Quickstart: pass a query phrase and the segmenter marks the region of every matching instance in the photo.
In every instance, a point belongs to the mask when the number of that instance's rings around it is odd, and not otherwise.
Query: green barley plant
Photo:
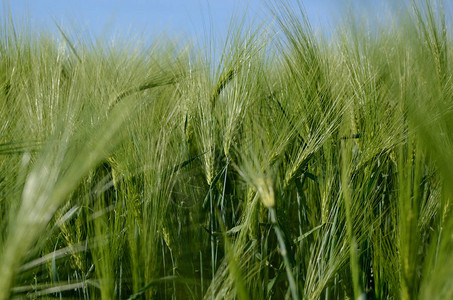
[[[266,22],[250,24],[245,16],[233,16],[228,34],[223,40],[210,31],[203,41],[178,40],[162,36],[149,41],[144,34],[110,43],[101,37],[94,40],[57,24],[58,37],[32,30],[28,24],[5,12],[0,25],[0,300],[29,298],[104,299],[449,299],[453,297],[453,183],[453,64],[452,13],[448,1],[413,0],[384,22],[366,22],[352,9],[346,20],[334,24],[327,34],[310,24],[302,1],[267,0]]]

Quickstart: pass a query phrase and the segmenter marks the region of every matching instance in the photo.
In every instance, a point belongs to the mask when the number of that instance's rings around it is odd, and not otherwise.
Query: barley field
[[[301,1],[268,1],[267,22],[251,25],[241,16],[233,16],[227,37],[218,45],[208,38],[202,42],[159,37],[146,42],[143,37],[111,43],[101,39],[87,39],[68,28],[58,27],[58,38],[14,21],[11,15],[2,16],[0,28],[0,299],[346,299],[453,299],[453,64],[452,13],[437,1],[415,1],[386,22],[371,24],[353,12],[328,35],[319,32],[308,21]]]

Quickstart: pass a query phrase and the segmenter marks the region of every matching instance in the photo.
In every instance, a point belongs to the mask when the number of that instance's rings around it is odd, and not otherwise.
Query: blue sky
[[[246,12],[249,19],[262,20],[266,10],[263,0],[127,0],[31,0],[11,0],[9,4],[14,16],[27,17],[35,28],[44,28],[56,33],[55,20],[64,27],[71,26],[86,29],[95,34],[100,34],[106,31],[110,33],[115,32],[132,32],[142,28],[147,32],[156,33],[164,31],[172,35],[200,35],[204,30],[204,24],[208,27],[211,21],[219,33],[225,33],[230,19],[233,14],[240,15]],[[310,19],[316,24],[320,23],[325,24],[333,17],[338,1],[332,0],[304,1]]]
[[[247,18],[263,22],[266,9],[263,0],[90,0],[10,0],[9,4],[14,16],[27,17],[34,28],[40,28],[53,32],[57,32],[54,19],[65,28],[84,29],[95,35],[119,33],[134,33],[143,30],[147,33],[158,34],[164,31],[170,35],[193,37],[200,36],[205,31],[204,25],[214,24],[217,33],[221,35],[226,33],[230,18],[233,14],[241,15],[247,11]],[[335,20],[341,18],[341,4],[368,2],[368,11],[373,14],[378,12],[377,8],[382,6],[383,0],[355,0],[305,0],[304,4],[310,19],[315,28],[325,28]],[[3,5],[0,10],[5,10]]]

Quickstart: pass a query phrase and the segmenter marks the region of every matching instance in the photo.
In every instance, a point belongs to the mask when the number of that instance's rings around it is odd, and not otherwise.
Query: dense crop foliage
[[[275,22],[252,29],[235,21],[221,51],[214,44],[194,45],[157,38],[149,47],[138,41],[111,45],[74,36],[62,29],[59,41],[14,25],[11,18],[4,17],[0,37],[0,299],[52,297],[60,298],[253,299],[453,299],[453,182],[453,46],[448,18],[440,7],[429,2],[416,3],[392,22],[367,28],[356,18],[326,39],[314,33],[300,6],[278,1],[269,8]]]

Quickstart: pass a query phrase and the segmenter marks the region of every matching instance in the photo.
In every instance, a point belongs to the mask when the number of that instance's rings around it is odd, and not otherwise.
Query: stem
[[[225,196],[226,185],[227,181],[227,177],[229,162],[229,157],[227,156],[226,164],[225,168],[225,172],[223,188],[221,203],[220,212],[221,210],[221,217],[224,224],[225,222],[225,215],[226,215],[224,210]]]
[[[284,239],[283,234],[280,227],[277,222],[276,213],[274,208],[269,208],[270,215],[271,221],[279,243],[281,255],[282,255],[285,265],[288,279],[292,296],[293,299],[299,299],[298,295],[296,282],[292,273],[292,269],[290,261],[288,255],[287,250]]]
[[[213,201],[213,193],[211,188],[209,192],[210,196],[210,228],[211,234],[210,234],[211,254],[211,263],[212,281],[214,281],[215,275],[215,245],[214,236],[212,233],[214,232],[214,228]],[[212,299],[214,300],[214,288],[212,291]]]
[[[347,236],[349,241],[350,247],[350,268],[352,276],[353,286],[354,295],[355,299],[361,299],[363,298],[359,274],[360,268],[358,262],[357,244],[353,228],[353,220],[351,212],[352,210],[352,198],[351,191],[349,187],[350,177],[349,168],[349,164],[351,161],[351,153],[349,148],[347,148],[343,141],[342,144],[341,162],[342,164],[341,179],[341,190],[342,190],[345,208]]]

